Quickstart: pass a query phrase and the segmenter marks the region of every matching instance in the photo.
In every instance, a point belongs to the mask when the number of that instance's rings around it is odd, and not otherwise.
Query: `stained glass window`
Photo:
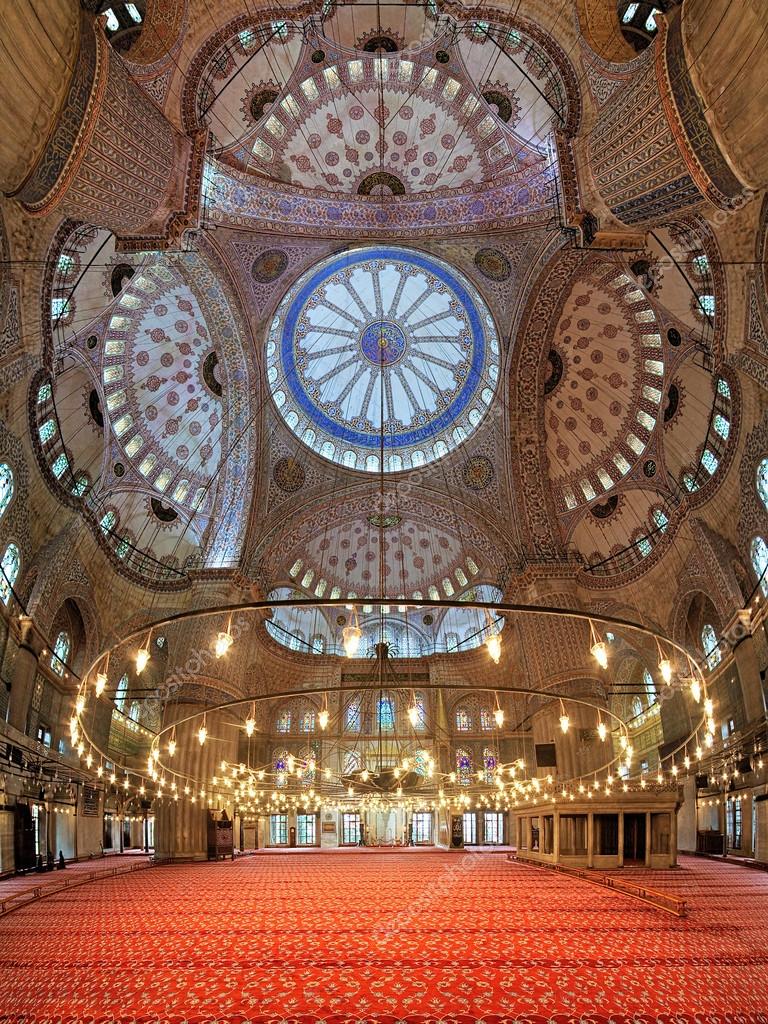
[[[274,766],[274,772],[276,776],[276,786],[281,788],[286,786],[287,782],[289,755],[287,750],[281,750],[275,755]]]
[[[317,762],[316,753],[312,750],[304,750],[301,755],[301,759],[303,763],[302,784],[306,786],[312,785],[316,782]]]
[[[313,732],[315,729],[315,710],[305,710],[302,715],[301,722],[301,732]]]
[[[52,439],[56,432],[56,426],[53,419],[48,419],[39,427],[39,438],[42,443],[46,443]]]
[[[652,513],[652,517],[656,526],[661,532],[665,532],[669,522],[668,515],[661,509],[655,508]]]
[[[289,733],[291,728],[291,710],[285,709],[278,714],[276,725],[277,732],[284,733]]]
[[[416,730],[421,731],[426,728],[426,716],[424,698],[421,693],[415,693],[414,704],[417,711],[416,718],[416,722],[414,726]]]
[[[394,708],[392,699],[388,697],[381,697],[378,702],[378,726],[383,731],[390,731],[394,730],[395,724]]]
[[[116,707],[120,712],[124,712],[128,689],[128,678],[127,674],[123,674],[120,678],[117,685],[114,702]]]
[[[68,467],[68,460],[65,453],[60,453],[51,465],[51,469],[54,475],[59,480]]]
[[[471,727],[471,721],[469,713],[466,708],[460,708],[456,710],[456,729],[459,731],[470,731]]]
[[[466,750],[459,748],[456,752],[456,770],[457,780],[460,785],[467,786],[471,783],[472,769],[472,763],[470,755]]]
[[[486,731],[493,730],[495,722],[491,711],[489,708],[483,707],[480,711],[480,722],[481,730]]]
[[[753,570],[760,584],[763,594],[768,596],[768,573],[765,572],[768,568],[768,546],[762,537],[758,536],[753,539],[750,550]]]
[[[51,657],[50,665],[53,671],[58,675],[64,675],[65,667],[70,651],[70,639],[67,631],[60,631],[56,639]]]
[[[72,487],[72,494],[77,497],[82,497],[87,489],[89,484],[89,479],[87,475],[81,472],[76,478]]]
[[[730,423],[728,419],[720,414],[716,414],[713,421],[713,425],[716,432],[724,441],[728,439],[730,431]]]
[[[494,783],[497,767],[497,758],[495,753],[489,748],[485,748],[483,752],[483,759],[484,779],[487,784]]]
[[[360,731],[361,727],[361,710],[360,701],[356,699],[350,702],[347,706],[345,712],[345,728],[350,731]]]
[[[731,397],[731,392],[730,387],[727,381],[723,378],[719,378],[717,382],[717,391],[722,397],[730,399]]]
[[[350,775],[357,771],[359,771],[362,763],[360,754],[356,751],[347,751],[344,755],[342,767],[342,773],[345,775]]]
[[[113,529],[117,521],[117,514],[112,510],[110,510],[105,513],[100,522],[100,527],[103,533],[107,534]]]
[[[419,749],[415,752],[414,759],[414,770],[419,776],[426,777],[428,774],[427,751]]]
[[[649,704],[654,702],[656,699],[656,687],[652,675],[646,668],[643,673],[643,681]]]
[[[138,723],[139,719],[140,711],[140,707],[139,702],[134,700],[130,703],[129,713],[128,717],[133,721]]]
[[[704,450],[701,459],[701,463],[710,475],[714,475],[718,467],[719,463],[718,459],[711,450],[708,448]]]
[[[716,632],[711,624],[705,624],[702,629],[701,634],[701,640],[703,649],[708,667],[712,669],[718,665],[722,658],[718,643]]]
[[[762,459],[757,469],[756,479],[757,493],[767,511],[768,509],[768,457]],[[0,515],[3,508],[1,499],[0,501]],[[0,467],[1,474],[3,467]],[[0,489],[2,484],[0,482]]]
[[[14,478],[13,473],[10,467],[7,463],[0,463],[0,517],[5,513],[12,499],[14,492]]]
[[[11,596],[12,590],[18,576],[20,565],[20,553],[16,544],[10,543],[6,548],[0,563],[0,567],[2,571],[0,574],[0,597],[4,604],[8,604]]]

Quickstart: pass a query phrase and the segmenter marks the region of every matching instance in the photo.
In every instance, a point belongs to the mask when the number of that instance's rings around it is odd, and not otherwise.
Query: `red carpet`
[[[218,864],[158,868],[87,885],[12,913],[0,922],[0,1020],[28,1024],[75,1022],[159,1022],[396,1021],[585,1022],[768,1022],[768,874],[687,858],[681,871],[653,875],[653,884],[666,887],[689,900],[690,916],[680,921],[622,896],[542,869],[510,864],[497,854],[265,857]]]

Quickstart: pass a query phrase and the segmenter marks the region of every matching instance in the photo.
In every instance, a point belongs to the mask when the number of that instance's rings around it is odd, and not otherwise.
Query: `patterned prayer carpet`
[[[496,854],[423,853],[398,855],[267,857],[212,864],[161,867],[87,884],[14,912],[0,921],[0,1020],[20,1024],[194,1022],[409,1022],[583,1022],[606,1024],[768,1022],[768,874],[684,857],[682,870],[641,876],[689,900],[689,917],[680,920],[626,897],[547,870],[510,863]]]

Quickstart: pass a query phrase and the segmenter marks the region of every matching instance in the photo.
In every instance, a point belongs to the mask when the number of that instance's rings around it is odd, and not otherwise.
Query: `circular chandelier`
[[[540,688],[502,683],[472,685],[421,681],[416,685],[395,672],[386,641],[377,644],[365,678],[333,687],[326,684],[225,701],[195,711],[161,727],[148,744],[146,768],[112,761],[108,781],[144,796],[148,791],[173,801],[186,800],[212,807],[235,803],[241,810],[256,814],[287,807],[356,809],[404,806],[411,809],[480,806],[503,809],[542,799],[571,801],[669,786],[701,764],[712,748],[716,727],[714,706],[702,669],[681,645],[657,631],[631,620],[562,608],[506,603],[431,601],[429,607],[471,607],[485,616],[484,641],[490,661],[500,662],[504,636],[496,628],[497,617],[519,614],[574,619],[589,626],[589,650],[600,672],[609,668],[608,627],[631,631],[656,644],[658,668],[666,689],[688,694],[694,721],[691,732],[661,758],[655,776],[639,769],[632,743],[630,723],[594,698],[577,697],[553,687]],[[478,770],[459,764],[451,771],[421,742],[416,690],[493,695],[493,734],[501,739],[508,721],[499,696],[523,695],[557,707],[559,729],[565,736],[572,728],[573,709],[583,709],[594,718],[595,734],[607,746],[604,762],[584,772],[556,778],[517,755],[506,760],[498,756]],[[411,734],[389,737],[387,757],[349,767],[332,766],[339,749],[332,741],[323,752],[288,753],[279,762],[260,760],[251,754],[260,709],[278,700],[314,696],[322,701],[316,720],[321,734],[344,736],[339,717],[346,695],[401,693]],[[135,651],[136,672],[141,674],[150,660],[152,631],[184,620],[228,617],[227,627],[212,636],[215,656],[223,659],[235,643],[230,618],[236,612],[262,612],[281,607],[349,606],[345,599],[321,601],[297,598],[190,611],[160,619],[125,636],[96,658],[81,680],[70,725],[72,743],[89,769],[98,760],[97,775],[103,776],[110,752],[100,749],[85,721],[95,702],[107,699],[109,655],[138,641]],[[223,758],[214,773],[203,776],[182,765],[179,755],[214,742],[220,729],[246,740],[247,751],[242,759]],[[344,628],[344,647],[348,660],[357,657],[359,646],[356,606],[351,607],[351,624]],[[453,732],[435,729],[433,740],[456,739]],[[381,722],[378,735],[366,736],[366,744],[382,747]],[[387,599],[366,598],[367,605],[387,607]],[[329,695],[339,699],[329,708]]]

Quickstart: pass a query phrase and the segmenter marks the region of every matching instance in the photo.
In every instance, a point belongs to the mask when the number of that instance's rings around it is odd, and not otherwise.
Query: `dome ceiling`
[[[647,447],[658,418],[663,391],[664,366],[661,337],[655,313],[642,290],[613,262],[597,263],[579,275],[566,301],[552,338],[544,382],[546,439],[551,478],[563,509],[573,509],[610,489],[630,471]]]
[[[379,471],[382,448],[385,470],[407,469],[435,460],[463,442],[476,429],[493,399],[499,374],[499,347],[493,319],[476,289],[461,275],[437,259],[415,251],[390,247],[358,249],[326,260],[298,280],[279,305],[270,330],[267,345],[268,378],[276,406],[290,430],[323,457],[353,469]]]
[[[432,31],[403,52],[399,34],[380,32],[357,50],[338,44],[330,21],[324,35],[308,30],[303,43],[298,27],[286,23],[240,31],[214,53],[200,79],[196,105],[219,143],[218,158],[236,167],[307,188],[362,195],[384,196],[457,188],[467,183],[496,182],[507,173],[526,170],[529,190],[547,191],[551,158],[546,141],[551,129],[554,101],[564,105],[564,94],[553,61],[520,32],[502,31],[503,51],[489,39],[486,26],[475,23],[456,33],[435,38]]]
[[[150,262],[130,281],[117,303],[106,332],[102,373],[106,403],[114,430],[127,458],[136,461],[140,472],[160,494],[167,492],[182,504],[189,496],[195,506],[204,500],[206,483],[221,461],[222,411],[223,386],[218,356],[196,296],[190,291],[178,269],[167,261]]]

